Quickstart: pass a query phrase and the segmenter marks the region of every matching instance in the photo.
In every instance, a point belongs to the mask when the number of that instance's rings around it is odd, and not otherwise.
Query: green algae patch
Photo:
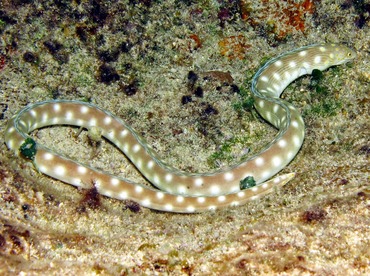
[[[22,156],[30,160],[34,160],[34,158],[37,152],[36,143],[32,138],[28,137],[25,141],[20,147],[19,150]]]

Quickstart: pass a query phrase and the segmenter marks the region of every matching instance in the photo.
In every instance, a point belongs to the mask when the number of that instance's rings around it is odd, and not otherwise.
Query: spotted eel
[[[346,46],[339,44],[316,44],[297,49],[281,55],[267,62],[253,77],[251,89],[255,108],[262,117],[278,129],[278,134],[261,152],[231,167],[207,173],[188,173],[177,169],[162,161],[154,151],[136,131],[121,119],[93,104],[79,101],[55,100],[36,103],[26,107],[9,120],[5,133],[5,141],[8,148],[21,155],[21,147],[31,147],[30,140],[35,146],[35,150],[30,159],[38,171],[61,181],[83,188],[95,187],[100,194],[122,200],[132,200],[148,208],[169,212],[190,213],[212,210],[228,206],[237,206],[271,191],[276,187],[282,186],[294,177],[294,172],[270,179],[287,165],[299,151],[304,139],[304,123],[300,114],[294,106],[280,98],[281,93],[292,81],[305,74],[311,74],[313,69],[324,70],[331,66],[345,63],[355,58],[356,53]],[[28,134],[36,129],[54,125],[70,125],[79,126],[87,129],[98,128],[102,136],[117,146],[131,161],[140,172],[153,186],[144,185],[91,167],[66,157],[32,140]],[[247,179],[252,179],[254,185],[244,187],[241,183]]]

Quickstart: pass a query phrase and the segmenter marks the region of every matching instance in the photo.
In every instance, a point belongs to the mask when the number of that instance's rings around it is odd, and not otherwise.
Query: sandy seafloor
[[[159,1],[71,1],[1,0],[0,5],[0,180],[0,275],[370,275],[370,189],[369,180],[370,124],[369,120],[370,60],[370,5],[369,1]],[[310,76],[301,78],[288,87],[283,96],[303,113],[306,126],[306,137],[301,150],[296,157],[281,173],[297,172],[297,176],[285,186],[257,200],[238,207],[191,215],[159,212],[139,207],[134,204],[100,196],[90,203],[86,192],[38,173],[31,164],[7,149],[3,135],[8,119],[24,106],[38,101],[56,99],[87,100],[108,110],[126,121],[142,134],[164,160],[175,167],[192,172],[204,172],[234,164],[246,153],[254,154],[273,138],[276,131],[260,119],[254,110],[241,108],[242,92],[248,91],[252,76],[267,59],[301,46],[323,42],[345,42],[359,54],[352,63],[332,68],[324,72],[318,90]],[[53,127],[34,132],[32,136],[38,141],[79,161],[124,177],[143,183],[143,179],[118,150],[104,140],[98,145],[90,144],[85,130],[75,138],[76,127]],[[194,83],[188,80],[189,71],[193,71],[199,79]],[[315,95],[316,91],[324,89],[324,95]]]

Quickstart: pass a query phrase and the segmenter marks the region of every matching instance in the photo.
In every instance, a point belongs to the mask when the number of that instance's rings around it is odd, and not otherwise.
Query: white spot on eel
[[[22,109],[10,119],[5,130],[5,141],[8,148],[32,161],[36,169],[43,173],[61,181],[86,189],[94,183],[98,193],[122,200],[133,200],[148,208],[169,212],[188,213],[207,211],[229,206],[239,206],[284,185],[294,177],[294,172],[270,179],[287,165],[297,154],[303,142],[304,136],[304,124],[301,116],[295,107],[279,97],[287,85],[302,75],[311,73],[313,69],[324,70],[331,66],[345,63],[355,58],[357,53],[342,44],[316,44],[294,50],[276,57],[260,68],[253,78],[251,89],[255,104],[255,108],[261,116],[275,126],[279,131],[277,137],[257,155],[221,171],[194,174],[181,171],[163,162],[142,137],[121,119],[93,104],[79,101],[57,100],[34,103]],[[95,126],[102,130],[104,138],[116,145],[132,162],[145,178],[151,182],[154,187],[149,187],[86,165],[62,155],[34,141],[29,135],[34,129],[54,125],[73,125],[88,129]],[[241,190],[241,181],[248,177],[253,177],[256,186]]]

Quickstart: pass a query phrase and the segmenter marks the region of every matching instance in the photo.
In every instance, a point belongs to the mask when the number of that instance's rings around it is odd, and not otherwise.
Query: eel
[[[274,139],[257,154],[230,167],[206,173],[190,173],[177,169],[163,161],[136,131],[121,119],[93,104],[79,101],[53,100],[34,103],[22,109],[10,119],[5,130],[5,140],[7,147],[18,155],[30,159],[38,171],[60,181],[82,188],[96,188],[100,194],[121,200],[132,200],[147,208],[168,212],[191,213],[213,210],[224,207],[241,205],[248,201],[256,199],[276,188],[284,185],[294,177],[295,173],[290,173],[271,178],[288,165],[297,154],[304,140],[305,128],[303,120],[298,110],[291,104],[279,97],[292,81],[305,74],[311,74],[314,69],[324,70],[331,66],[343,64],[354,59],[357,53],[343,44],[316,44],[299,48],[273,58],[258,70],[252,80],[251,90],[254,101],[254,107],[261,116],[279,131]],[[115,145],[130,159],[132,163],[153,186],[144,185],[94,168],[62,155],[34,141],[29,135],[33,130],[53,125],[70,125],[77,126],[90,130],[94,130]]]

